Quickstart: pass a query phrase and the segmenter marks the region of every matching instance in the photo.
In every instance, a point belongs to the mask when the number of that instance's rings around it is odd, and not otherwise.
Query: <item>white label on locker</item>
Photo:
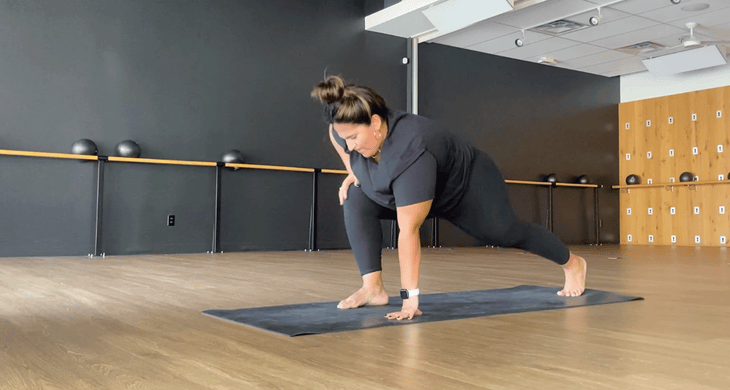
[[[654,240],[654,239],[653,235],[649,235],[648,240],[649,242],[653,242]]]
[[[692,121],[696,121],[697,119],[697,114],[693,113],[692,116]]]
[[[648,208],[648,213],[649,215],[653,215],[653,208]]]
[[[673,117],[669,117],[668,119],[668,123],[671,124],[673,124]]]
[[[652,153],[653,152],[649,151],[647,153],[647,158],[650,159],[651,159],[652,155]]]
[[[698,147],[693,147],[692,149],[692,153],[695,155],[699,154],[698,153]]]
[[[698,236],[695,236],[695,243],[699,243],[698,244],[701,242],[700,238],[702,237]]]
[[[671,183],[675,182],[675,178],[674,177],[670,177],[670,181]]]
[[[631,208],[627,208],[627,215],[631,215]]]
[[[674,149],[670,149],[669,152],[669,156],[672,157],[674,156]]]
[[[625,123],[625,127],[626,129],[630,129],[630,125],[627,121],[627,123]]]
[[[651,127],[651,120],[647,120],[646,123],[646,127]]]
[[[724,180],[724,176],[725,175],[721,174],[719,175],[718,176],[718,181],[722,181]]]
[[[670,214],[674,215],[675,213],[676,215],[676,209],[675,207],[671,207],[670,210]]]
[[[725,214],[725,206],[719,206],[719,214]]]
[[[722,244],[726,244],[726,236],[720,236],[720,243]]]
[[[719,118],[723,117],[722,116],[722,111],[720,110],[719,109],[716,113],[716,117]]]
[[[630,242],[632,241],[632,235],[630,234],[628,235],[627,236],[627,241]]]
[[[626,154],[626,159],[627,161],[630,160],[630,156],[631,157],[629,153]]]
[[[696,206],[694,208],[694,214],[700,214],[700,207]]]
[[[652,182],[652,179],[648,179],[647,182],[647,184],[652,184],[653,180]]]
[[[718,153],[722,153],[723,151],[723,145],[719,144],[721,145],[717,145],[717,149]]]
[[[671,237],[671,241],[672,243],[676,243],[676,235],[672,235]]]

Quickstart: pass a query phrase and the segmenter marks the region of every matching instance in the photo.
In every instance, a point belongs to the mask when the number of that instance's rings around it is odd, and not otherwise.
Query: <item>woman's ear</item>
[[[371,128],[373,128],[375,130],[379,130],[382,124],[382,119],[379,115],[375,114],[371,116]]]

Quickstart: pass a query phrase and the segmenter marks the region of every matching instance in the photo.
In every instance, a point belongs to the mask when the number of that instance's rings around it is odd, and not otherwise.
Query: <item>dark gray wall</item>
[[[132,138],[142,145],[143,157],[188,160],[216,161],[225,150],[240,149],[250,163],[339,169],[342,165],[329,143],[318,105],[307,96],[326,70],[376,88],[396,110],[406,108],[405,39],[363,32],[364,16],[383,8],[382,0],[307,1],[281,0],[263,2],[252,0],[135,0],[113,1],[0,0],[0,81],[1,149],[70,152],[72,142],[84,137],[96,141],[102,155],[113,155],[115,143]],[[565,179],[585,172],[604,185],[616,182],[618,81],[435,45],[421,45],[421,112],[469,138],[495,157],[509,179],[536,179],[539,174],[555,172]],[[206,252],[212,245],[215,170],[211,168],[107,163],[104,198],[103,251],[107,254]],[[0,156],[0,256],[85,255],[92,252],[96,163]],[[221,248],[225,251],[258,250],[303,250],[307,244],[312,189],[311,174],[249,170],[225,171],[222,176]],[[589,241],[591,200],[584,191],[556,190],[556,233],[568,243]],[[336,194],[342,176],[320,175],[318,244],[322,248],[348,247]],[[527,187],[511,187],[513,203],[523,218],[545,223],[546,191]],[[602,194],[605,239],[618,230],[617,196],[606,189]],[[469,245],[474,243],[447,224],[441,224],[441,245]],[[165,227],[166,215],[176,214],[176,227]],[[427,244],[429,223],[422,235]]]
[[[395,108],[405,108],[406,71],[400,60],[406,53],[405,39],[364,32],[364,16],[382,6],[382,2],[355,0],[328,1],[184,0],[68,0],[1,0],[0,5],[0,80],[1,148],[69,153],[73,142],[85,137],[96,141],[102,155],[113,155],[116,143],[129,138],[140,143],[145,158],[215,161],[228,149],[240,149],[250,163],[339,169],[342,165],[328,140],[318,104],[309,99],[310,88],[328,71],[377,88]],[[213,168],[107,163],[104,200],[103,250],[107,254],[201,252],[211,249],[215,177]],[[0,174],[0,256],[85,255],[93,251],[95,163],[2,156]],[[222,250],[306,249],[312,191],[310,174],[242,170],[223,172]],[[321,240],[332,247],[347,247],[336,196],[341,176],[322,178],[320,213]],[[166,215],[176,214],[176,227],[165,227]]]
[[[609,78],[505,58],[437,44],[420,44],[419,49],[419,114],[433,118],[451,130],[464,136],[492,156],[500,167],[506,179],[537,181],[549,173],[556,173],[561,182],[573,182],[579,175],[586,174],[596,183],[606,186],[600,191],[600,214],[604,224],[601,230],[602,242],[618,242],[618,194],[610,189],[611,184],[618,182],[618,104],[620,100],[619,78]],[[573,244],[595,242],[592,190],[556,188],[554,192],[554,231],[564,242]],[[547,226],[548,189],[523,185],[510,185],[511,200],[520,217]],[[470,245],[476,243],[447,224],[442,224],[441,245]]]

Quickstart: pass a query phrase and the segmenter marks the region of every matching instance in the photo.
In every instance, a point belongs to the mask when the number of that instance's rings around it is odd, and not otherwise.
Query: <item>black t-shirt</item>
[[[388,117],[388,132],[381,148],[379,164],[370,158],[366,158],[357,152],[348,150],[345,140],[332,131],[335,140],[349,154],[351,167],[365,194],[371,199],[382,206],[392,209],[433,199],[431,214],[437,214],[448,211],[460,201],[467,185],[475,152],[474,146],[455,135],[439,129],[434,120],[400,111],[392,111]]]

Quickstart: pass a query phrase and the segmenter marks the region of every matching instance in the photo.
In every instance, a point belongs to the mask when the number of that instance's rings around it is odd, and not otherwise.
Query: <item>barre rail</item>
[[[214,162],[196,161],[174,160],[159,159],[139,158],[119,157],[113,156],[109,156],[107,161],[114,162],[144,163],[149,164],[176,165],[194,166],[198,166],[215,167],[217,164]]]
[[[69,154],[59,153],[38,152],[0,149],[0,155],[18,156],[31,157],[54,158],[61,159],[75,159],[90,160],[94,161],[98,160],[98,156]]]
[[[656,188],[677,187],[686,186],[686,187],[702,185],[717,185],[730,184],[730,181],[691,181],[687,182],[672,182],[666,183],[648,184],[626,185],[618,185],[612,186],[612,189],[623,189],[646,188]]]

